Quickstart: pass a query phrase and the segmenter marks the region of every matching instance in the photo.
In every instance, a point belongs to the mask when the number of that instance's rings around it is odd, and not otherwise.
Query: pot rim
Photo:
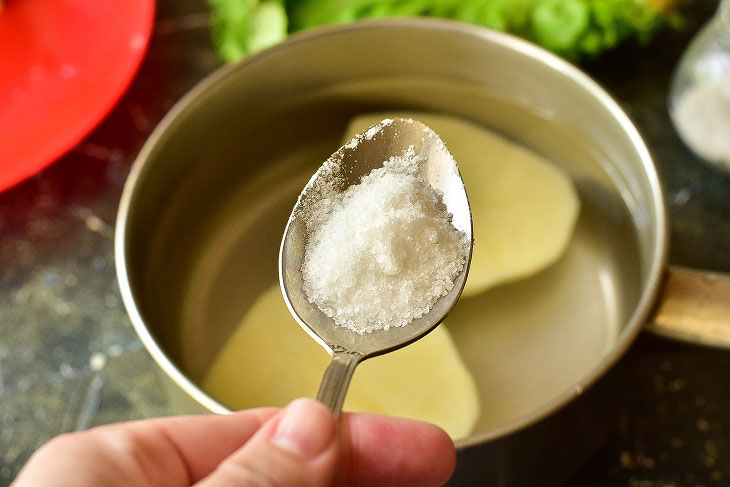
[[[580,395],[610,369],[625,353],[636,337],[651,311],[656,300],[668,253],[667,211],[662,185],[649,151],[637,129],[616,102],[599,84],[578,68],[558,56],[515,36],[479,26],[451,20],[419,17],[399,19],[368,19],[346,24],[324,26],[292,34],[283,42],[253,55],[236,64],[219,67],[200,81],[177,102],[162,119],[150,135],[134,161],[121,196],[115,229],[115,261],[121,296],[134,328],[143,344],[155,361],[171,379],[199,404],[213,413],[226,414],[232,411],[208,395],[181,372],[159,345],[150,332],[138,308],[127,272],[126,251],[126,237],[130,208],[140,179],[161,138],[176,125],[179,116],[202,95],[220,81],[255,63],[277,50],[354,30],[391,29],[440,30],[473,37],[478,40],[501,45],[554,69],[594,97],[614,118],[628,137],[640,158],[644,172],[650,182],[651,196],[656,209],[653,214],[657,234],[650,243],[653,251],[640,299],[612,349],[576,383],[559,395],[532,412],[487,432],[474,434],[454,441],[458,450],[495,440],[528,427],[549,416]]]

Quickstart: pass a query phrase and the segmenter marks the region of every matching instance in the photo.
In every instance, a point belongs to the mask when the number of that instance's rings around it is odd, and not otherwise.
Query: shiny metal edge
[[[154,152],[161,137],[167,132],[177,119],[200,94],[204,92],[220,78],[232,70],[232,66],[225,66],[215,71],[196,85],[177,102],[159,122],[144,144],[133,163],[121,195],[115,227],[114,255],[117,277],[123,302],[135,330],[144,346],[153,359],[171,379],[196,401],[213,413],[226,414],[232,412],[206,394],[186,376],[178,368],[162,350],[150,332],[137,306],[127,271],[126,258],[126,239],[128,216],[138,182],[150,156]]]
[[[592,94],[616,119],[637,150],[650,183],[652,199],[656,207],[655,218],[657,233],[652,245],[657,250],[651,262],[643,292],[638,304],[616,346],[584,378],[562,394],[534,412],[486,433],[477,434],[454,441],[458,450],[497,439],[525,428],[550,415],[579,395],[595,382],[623,356],[640,331],[652,308],[659,291],[661,277],[667,261],[668,248],[667,208],[663,196],[664,192],[656,168],[649,151],[635,126],[611,96],[596,82],[578,68],[544,49],[512,35],[461,22],[434,18],[409,18],[405,19],[391,19],[363,20],[348,24],[319,27],[290,35],[284,42],[248,57],[238,64],[220,67],[198,83],[173,106],[153,131],[136,158],[124,187],[117,216],[115,235],[115,260],[122,298],[136,332],[152,357],[169,376],[195,400],[214,413],[231,413],[229,409],[214,400],[193,383],[178,369],[161,349],[148,330],[136,306],[126,270],[125,246],[126,220],[136,185],[147,159],[164,133],[174,124],[176,119],[203,93],[217,82],[274,51],[287,48],[292,44],[309,42],[321,37],[336,35],[353,30],[391,28],[430,30],[435,29],[451,31],[491,41],[509,48],[546,65],[564,75]]]

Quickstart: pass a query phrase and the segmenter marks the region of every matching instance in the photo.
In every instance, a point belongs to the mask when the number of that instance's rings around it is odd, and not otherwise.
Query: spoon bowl
[[[455,161],[439,136],[422,123],[408,119],[387,119],[359,134],[333,154],[312,177],[303,190],[287,223],[279,255],[279,274],[282,291],[287,307],[304,330],[331,354],[332,362],[325,373],[317,398],[330,407],[335,414],[339,414],[350,379],[357,364],[363,360],[401,348],[424,336],[442,322],[455,305],[464,287],[469,269],[473,241],[471,212],[466,192]],[[306,209],[333,187],[338,193],[359,182],[362,178],[391,157],[403,155],[411,146],[417,156],[423,156],[421,174],[428,183],[443,194],[442,200],[452,217],[452,224],[466,235],[469,245],[464,267],[455,279],[453,288],[445,295],[438,299],[427,313],[404,326],[360,334],[338,325],[307,298],[303,288],[302,268],[308,235],[306,223]]]

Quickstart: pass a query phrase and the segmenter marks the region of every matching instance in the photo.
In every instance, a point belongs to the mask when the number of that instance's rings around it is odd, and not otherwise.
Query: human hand
[[[14,482],[13,487],[60,486],[86,487],[149,486],[223,486],[227,487],[244,486],[269,487],[276,486],[437,486],[447,482],[455,467],[455,451],[451,439],[438,427],[417,421],[357,413],[344,413],[338,423],[326,407],[312,399],[297,399],[284,409],[271,408],[253,409],[226,415],[183,416],[136,421],[98,427],[84,432],[61,435],[40,448],[31,458]]]

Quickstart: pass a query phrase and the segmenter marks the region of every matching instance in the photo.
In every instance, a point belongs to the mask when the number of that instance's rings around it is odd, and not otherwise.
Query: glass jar
[[[701,157],[725,169],[730,171],[730,0],[722,0],[715,14],[692,40],[676,68],[671,82],[669,98],[669,111],[676,129],[688,147]]]

